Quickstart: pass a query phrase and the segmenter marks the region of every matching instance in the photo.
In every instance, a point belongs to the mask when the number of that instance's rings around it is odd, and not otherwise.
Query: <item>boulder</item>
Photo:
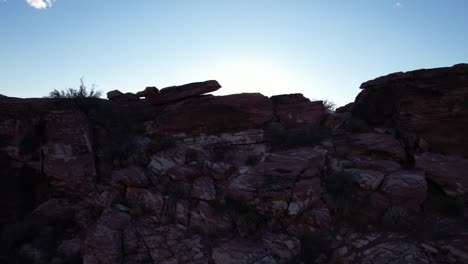
[[[468,193],[468,178],[467,174],[468,168],[468,160],[457,156],[448,156],[429,152],[425,152],[415,156],[416,164],[417,167],[424,170],[428,179],[436,184],[443,189],[446,194],[454,196]]]
[[[325,109],[322,101],[314,101],[312,102],[301,94],[291,94],[287,95],[279,95],[271,97],[274,107],[275,116],[279,119],[279,121],[285,128],[292,129],[315,129],[319,127],[321,122],[325,116]]]
[[[193,134],[198,134],[202,133],[211,134],[230,132],[259,128],[274,118],[272,105],[269,98],[257,93],[251,94],[246,93],[224,96],[212,96],[182,101],[168,106],[164,109],[152,123],[152,131],[159,134],[172,135],[180,133]]]
[[[136,96],[141,97],[149,97],[154,96],[159,93],[159,89],[155,87],[146,87],[145,90],[137,92],[136,95]]]
[[[161,89],[158,93],[154,94],[150,94],[146,93],[145,97],[150,104],[157,105],[165,104],[176,101],[186,98],[213,92],[221,88],[221,86],[218,82],[214,80],[209,81],[192,83],[179,86],[173,86]]]
[[[123,93],[118,90],[114,90],[107,93],[107,97],[110,101],[121,104],[127,104],[125,103],[135,102],[140,100],[138,96],[132,93]]]
[[[380,192],[389,200],[392,205],[401,207],[412,208],[419,206],[426,198],[428,186],[426,180],[424,176],[424,172],[416,170],[403,170],[392,173],[386,177],[380,188]]]
[[[342,140],[335,140],[335,148],[338,156],[354,157],[357,156],[365,156],[372,157],[372,159],[393,160],[393,161],[402,162],[406,160],[406,153],[403,144],[396,139],[394,135],[390,134],[366,133],[362,133],[360,134],[354,134]]]
[[[353,115],[365,120],[373,125],[396,127],[405,137],[416,141],[422,138],[428,145],[432,151],[445,153],[451,155],[461,155],[468,158],[468,148],[459,142],[464,142],[468,128],[468,64],[460,64],[452,67],[413,71],[404,73],[395,73],[366,82],[361,85],[362,91],[357,97],[352,109]]]

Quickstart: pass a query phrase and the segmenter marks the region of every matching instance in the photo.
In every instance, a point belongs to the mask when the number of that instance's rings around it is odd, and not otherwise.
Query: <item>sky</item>
[[[0,94],[15,97],[43,97],[54,89],[78,88],[82,76],[88,86],[95,84],[103,93],[116,89],[125,92],[136,92],[148,86],[163,87],[213,79],[218,80],[223,87],[216,94],[228,94],[246,92],[260,92],[269,96],[277,94],[300,93],[311,99],[328,99],[340,106],[353,101],[362,82],[394,72],[448,66],[468,61],[468,0],[462,0],[209,0],[0,0]]]

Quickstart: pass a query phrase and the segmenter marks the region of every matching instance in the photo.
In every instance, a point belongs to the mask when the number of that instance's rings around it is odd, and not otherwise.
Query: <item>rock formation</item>
[[[151,86],[136,94],[113,91],[108,93],[109,100],[90,98],[80,100],[0,98],[0,159],[1,171],[0,262],[15,263],[337,263],[466,263],[468,248],[467,204],[468,186],[468,145],[464,139],[468,131],[468,65],[456,65],[452,67],[392,74],[361,84],[362,91],[353,103],[332,112],[325,111],[322,101],[311,101],[300,94],[281,95],[268,97],[255,93],[221,96],[205,95],[222,87],[214,80],[160,89]]]

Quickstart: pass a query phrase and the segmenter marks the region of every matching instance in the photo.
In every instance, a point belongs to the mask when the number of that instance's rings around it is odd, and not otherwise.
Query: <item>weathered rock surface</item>
[[[152,104],[157,105],[173,102],[182,99],[208,93],[213,92],[221,88],[221,85],[217,81],[211,80],[209,81],[192,83],[184,85],[178,86],[174,86],[161,89],[159,93],[153,94],[146,93],[145,96],[147,101]]]
[[[427,191],[427,183],[425,179],[423,171],[413,171],[403,170],[392,173],[386,177],[380,188],[382,193],[389,199],[393,206],[406,207],[415,207],[419,205],[426,199]]]
[[[52,185],[58,190],[68,194],[83,195],[91,191],[93,184],[93,179],[96,175],[91,134],[89,124],[85,115],[78,111],[52,111],[46,118],[46,134],[47,140],[42,148],[43,162],[43,171],[49,182]]]
[[[180,133],[187,133],[196,134],[202,132],[212,134],[224,132],[237,131],[259,128],[273,119],[273,109],[269,98],[259,94],[235,94],[237,95],[219,96],[212,96],[201,98],[197,98],[183,101],[167,106],[159,115],[153,124],[153,129],[159,133],[168,135],[172,135]]]
[[[271,97],[274,107],[275,114],[281,124],[285,127],[291,129],[314,129],[318,128],[325,115],[325,110],[322,101],[318,101],[312,102],[301,94],[291,94],[287,95],[280,95]]]
[[[426,171],[427,178],[436,183],[449,195],[458,195],[468,193],[468,179],[467,175],[468,169],[468,160],[455,156],[447,156],[435,153],[425,152],[418,155],[416,155],[416,166]]]
[[[468,130],[468,107],[467,103],[468,93],[468,64],[460,64],[452,67],[396,73],[363,83],[360,87],[364,90],[359,94],[352,108],[353,115],[357,116],[375,125],[395,126],[407,137],[411,136],[424,139],[429,145],[432,150],[443,153],[468,157],[468,149],[461,144],[465,139],[465,135]]]
[[[462,220],[467,215],[466,196],[468,191],[466,145],[461,136],[465,130],[465,105],[452,101],[466,96],[468,74],[466,64],[455,67],[395,74],[363,84],[364,90],[355,102],[334,113],[325,113],[322,102],[312,102],[299,94],[266,97],[260,94],[240,94],[225,96],[201,95],[219,89],[219,83],[211,81],[163,89],[148,88],[136,95],[110,92],[113,102],[99,99],[36,99],[0,98],[0,209],[0,262],[13,263],[339,263],[463,263],[466,259],[468,231]]]

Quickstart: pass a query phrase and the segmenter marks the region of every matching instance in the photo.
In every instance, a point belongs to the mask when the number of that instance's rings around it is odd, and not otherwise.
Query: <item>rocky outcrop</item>
[[[197,134],[202,133],[209,134],[213,134],[225,132],[247,130],[261,127],[274,119],[272,105],[268,97],[258,94],[236,94],[238,95],[218,96],[212,96],[201,98],[196,98],[179,102],[168,106],[161,111],[158,117],[153,123],[151,129],[160,134],[171,135],[182,133],[191,134]]]
[[[466,144],[461,139],[465,126],[465,106],[451,102],[466,95],[466,64],[455,67],[395,74],[365,83],[356,101],[334,112],[325,111],[322,101],[311,101],[300,94],[280,95],[269,98],[257,93],[222,96],[203,95],[221,88],[215,80],[162,89],[150,87],[134,95],[114,91],[109,93],[110,101],[93,98],[71,99],[34,99],[0,98],[0,203],[1,207],[0,262],[25,263],[334,263],[464,263],[468,230],[462,222],[466,214],[467,176]]]
[[[446,194],[455,196],[464,194],[468,192],[468,179],[467,175],[468,167],[468,160],[455,156],[447,156],[435,153],[425,152],[420,154],[416,155],[416,166],[424,170],[426,173],[428,179],[434,182],[444,190]]]
[[[121,104],[127,104],[132,102],[136,102],[140,100],[138,96],[132,93],[123,93],[118,90],[114,90],[107,93],[107,97],[110,101]]]
[[[136,96],[141,97],[149,97],[154,96],[159,93],[159,89],[155,87],[146,87],[145,90],[137,92],[136,95]]]
[[[178,86],[174,86],[161,89],[158,93],[154,94],[146,93],[145,97],[147,101],[151,104],[157,105],[164,104],[180,100],[186,98],[192,97],[208,93],[213,92],[221,88],[218,82],[213,80],[208,81],[192,83],[184,85]]]
[[[280,123],[285,127],[289,129],[317,129],[319,126],[325,115],[325,110],[322,101],[318,101],[312,102],[301,94],[292,94],[288,95],[280,95],[271,97],[274,107],[274,112]]]
[[[465,135],[468,130],[468,89],[468,64],[460,64],[453,67],[395,73],[366,82],[361,85],[362,92],[357,97],[352,109],[353,114],[375,125],[380,126],[384,125],[397,127],[401,133],[410,139],[414,145],[425,141],[423,148],[429,148],[434,151],[452,155],[461,155],[468,158],[468,150],[462,143],[465,139]]]

